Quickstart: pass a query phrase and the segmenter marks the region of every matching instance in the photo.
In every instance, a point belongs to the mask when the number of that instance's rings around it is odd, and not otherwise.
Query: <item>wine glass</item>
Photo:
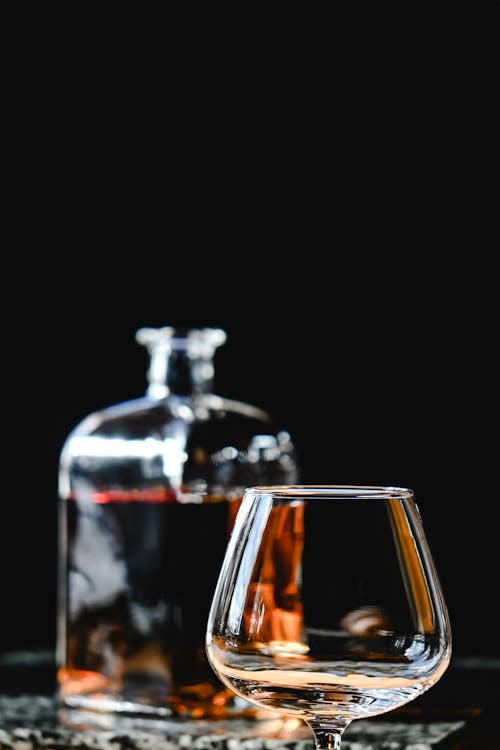
[[[412,490],[398,487],[332,486],[254,486],[246,490],[228,545],[208,619],[206,643],[209,662],[220,679],[235,693],[257,707],[303,720],[313,730],[317,750],[339,750],[343,732],[352,720],[389,712],[418,697],[440,679],[451,661],[451,634],[446,606]]]

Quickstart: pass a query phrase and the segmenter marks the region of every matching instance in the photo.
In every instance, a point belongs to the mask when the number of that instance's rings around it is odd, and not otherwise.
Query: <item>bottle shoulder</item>
[[[257,484],[295,483],[297,466],[294,448],[290,435],[263,410],[246,403],[209,394],[202,394],[192,397],[169,396],[160,400],[147,396],[114,405],[88,415],[69,434],[62,448],[60,466],[61,496],[69,496],[71,483],[117,488],[132,485],[138,487],[151,484],[161,486],[166,482],[170,486],[242,487]]]
[[[202,394],[192,401],[193,409],[199,410],[200,417],[205,409],[205,416],[209,418],[213,417],[236,416],[247,418],[272,424],[273,420],[270,414],[264,410],[254,405],[234,399],[230,399],[213,394]]]
[[[231,422],[247,423],[255,425],[260,424],[272,430],[274,421],[270,414],[261,408],[245,402],[212,394],[201,394],[194,396],[180,396],[170,395],[160,400],[147,395],[110,405],[90,413],[74,426],[67,436],[66,442],[78,437],[96,435],[119,435],[134,437],[146,436],[152,432],[161,431],[172,422],[184,423],[192,429],[196,425],[206,425],[210,423]]]
[[[146,396],[142,396],[137,398],[131,399],[118,403],[106,406],[89,413],[76,424],[67,435],[66,442],[75,437],[87,436],[99,433],[104,430],[109,426],[130,423],[139,422],[147,416],[151,414],[152,399]]]

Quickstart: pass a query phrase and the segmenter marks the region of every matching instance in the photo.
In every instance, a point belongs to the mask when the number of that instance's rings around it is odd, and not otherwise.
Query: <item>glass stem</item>
[[[340,750],[341,746],[341,738],[343,733],[349,722],[328,717],[323,719],[319,718],[307,721],[314,734],[316,750]]]

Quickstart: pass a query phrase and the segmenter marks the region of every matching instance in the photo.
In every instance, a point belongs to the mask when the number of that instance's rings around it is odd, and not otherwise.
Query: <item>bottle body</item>
[[[206,622],[219,571],[241,497],[246,486],[289,483],[297,479],[297,463],[291,437],[259,409],[207,393],[168,394],[160,398],[148,396],[120,404],[89,416],[68,436],[60,458],[60,516],[58,652],[60,694],[66,706],[167,716],[213,717],[231,715],[235,699],[219,681],[208,663],[205,650]]]

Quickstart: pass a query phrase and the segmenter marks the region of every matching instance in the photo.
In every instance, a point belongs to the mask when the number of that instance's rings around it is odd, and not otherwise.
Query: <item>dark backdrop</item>
[[[282,232],[275,221],[271,235],[261,217],[257,229],[247,211],[238,230],[236,218],[226,224],[223,211],[191,230],[200,217],[176,223],[176,238],[152,239],[146,223],[132,225],[124,214],[105,224],[113,251],[107,249],[94,215],[90,231],[81,210],[75,214],[76,229],[66,248],[58,235],[59,252],[13,256],[14,271],[7,277],[19,292],[6,306],[4,325],[3,449],[0,570],[2,598],[2,648],[53,647],[55,635],[56,527],[57,464],[62,443],[71,428],[89,412],[145,393],[147,354],[134,340],[135,329],[143,325],[217,325],[227,330],[228,341],[216,354],[216,392],[267,408],[293,435],[301,458],[304,482],[405,485],[414,488],[450,608],[457,654],[499,650],[499,639],[490,638],[498,577],[498,493],[485,485],[491,478],[492,452],[488,429],[491,398],[484,330],[490,324],[477,285],[477,267],[471,264],[470,240],[477,239],[476,227],[439,227],[350,217],[320,230],[290,214]],[[441,249],[468,251],[444,258]]]

